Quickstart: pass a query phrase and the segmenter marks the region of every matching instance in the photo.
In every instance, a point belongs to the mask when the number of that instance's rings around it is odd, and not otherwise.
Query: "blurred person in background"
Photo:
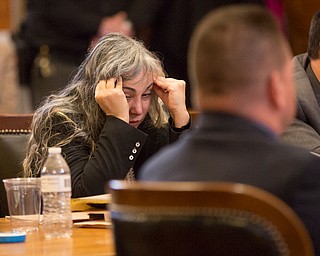
[[[47,95],[51,92],[61,88],[70,80],[72,72],[84,59],[89,47],[97,40],[99,36],[112,31],[121,32],[128,35],[132,34],[131,28],[126,22],[126,14],[120,11],[125,10],[127,1],[123,0],[112,1],[110,0],[97,0],[93,1],[81,0],[65,0],[61,1],[41,0],[27,0],[26,15],[22,22],[18,32],[14,34],[13,38],[15,42],[18,55],[19,81],[20,85],[29,87],[31,91],[32,107],[34,109],[38,106],[43,97]]]
[[[316,154],[320,154],[320,10],[318,10],[312,18],[309,32],[308,49],[307,53],[299,54],[293,58],[294,73],[294,77],[297,94],[297,113],[295,119],[289,128],[285,130],[282,136],[285,141],[304,147]]]

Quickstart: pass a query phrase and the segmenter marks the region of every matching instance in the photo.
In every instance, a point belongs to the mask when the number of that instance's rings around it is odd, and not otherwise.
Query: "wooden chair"
[[[194,123],[195,122],[196,122],[197,119],[200,114],[200,111],[195,110],[191,109],[188,110],[188,111]]]
[[[33,114],[9,114],[11,115],[4,114],[0,114],[0,131],[2,134],[5,133],[24,133],[29,131],[33,116]]]
[[[32,114],[14,115],[6,115],[2,114],[0,117],[0,217],[3,217],[8,214],[7,202],[5,190],[2,180],[6,178],[11,178],[21,176],[22,170],[22,163],[24,158],[26,154],[26,147],[30,134],[30,127],[33,115]]]
[[[271,256],[275,255],[280,256],[288,255],[293,256],[309,256],[314,255],[312,243],[304,226],[295,213],[282,201],[273,195],[258,188],[242,184],[215,182],[208,183],[194,182],[138,182],[117,181],[113,180],[108,184],[112,199],[110,210],[117,255],[135,256],[154,255],[204,255],[227,256]]]

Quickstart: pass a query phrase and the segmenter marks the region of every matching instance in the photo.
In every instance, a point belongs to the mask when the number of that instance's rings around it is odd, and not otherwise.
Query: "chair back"
[[[0,117],[0,217],[3,217],[8,214],[7,202],[5,189],[2,180],[6,178],[14,178],[18,176],[23,172],[22,163],[26,155],[26,148],[27,144],[30,134],[30,127],[32,120],[33,114],[11,115],[7,115],[1,114]]]
[[[113,180],[108,184],[112,199],[110,210],[117,255],[137,256],[154,255],[195,255],[238,256],[274,255],[281,256],[287,255],[294,256],[310,256],[314,255],[311,241],[306,229],[301,221],[289,206],[273,195],[258,188],[243,184],[216,182],[203,183],[199,182],[130,182]]]
[[[193,123],[195,123],[201,113],[201,112],[197,110],[189,109],[188,111],[192,119]]]

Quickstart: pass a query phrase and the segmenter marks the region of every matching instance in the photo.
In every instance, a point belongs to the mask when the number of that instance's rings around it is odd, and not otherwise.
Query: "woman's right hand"
[[[99,81],[96,87],[95,94],[95,98],[97,102],[106,115],[111,115],[116,117],[128,123],[129,123],[129,108],[126,97],[123,91],[122,86],[122,78],[120,77],[118,78],[111,78],[107,80],[103,80]]]

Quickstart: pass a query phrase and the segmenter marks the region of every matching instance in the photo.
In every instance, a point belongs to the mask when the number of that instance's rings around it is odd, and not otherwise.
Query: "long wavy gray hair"
[[[110,33],[102,38],[90,52],[79,68],[73,79],[66,87],[56,94],[50,95],[35,112],[31,127],[32,130],[31,135],[27,148],[27,154],[23,164],[25,176],[35,176],[39,174],[47,154],[48,147],[66,145],[76,138],[91,146],[91,153],[94,149],[106,119],[106,115],[99,106],[95,99],[95,92],[96,86],[99,81],[121,76],[124,81],[131,80],[142,72],[157,76],[164,76],[164,71],[161,62],[156,55],[146,49],[142,42],[136,40],[118,33]],[[162,127],[168,122],[168,115],[161,100],[154,93],[148,114],[156,127]],[[56,130],[61,124],[65,125],[67,133],[62,135],[61,128]]]

